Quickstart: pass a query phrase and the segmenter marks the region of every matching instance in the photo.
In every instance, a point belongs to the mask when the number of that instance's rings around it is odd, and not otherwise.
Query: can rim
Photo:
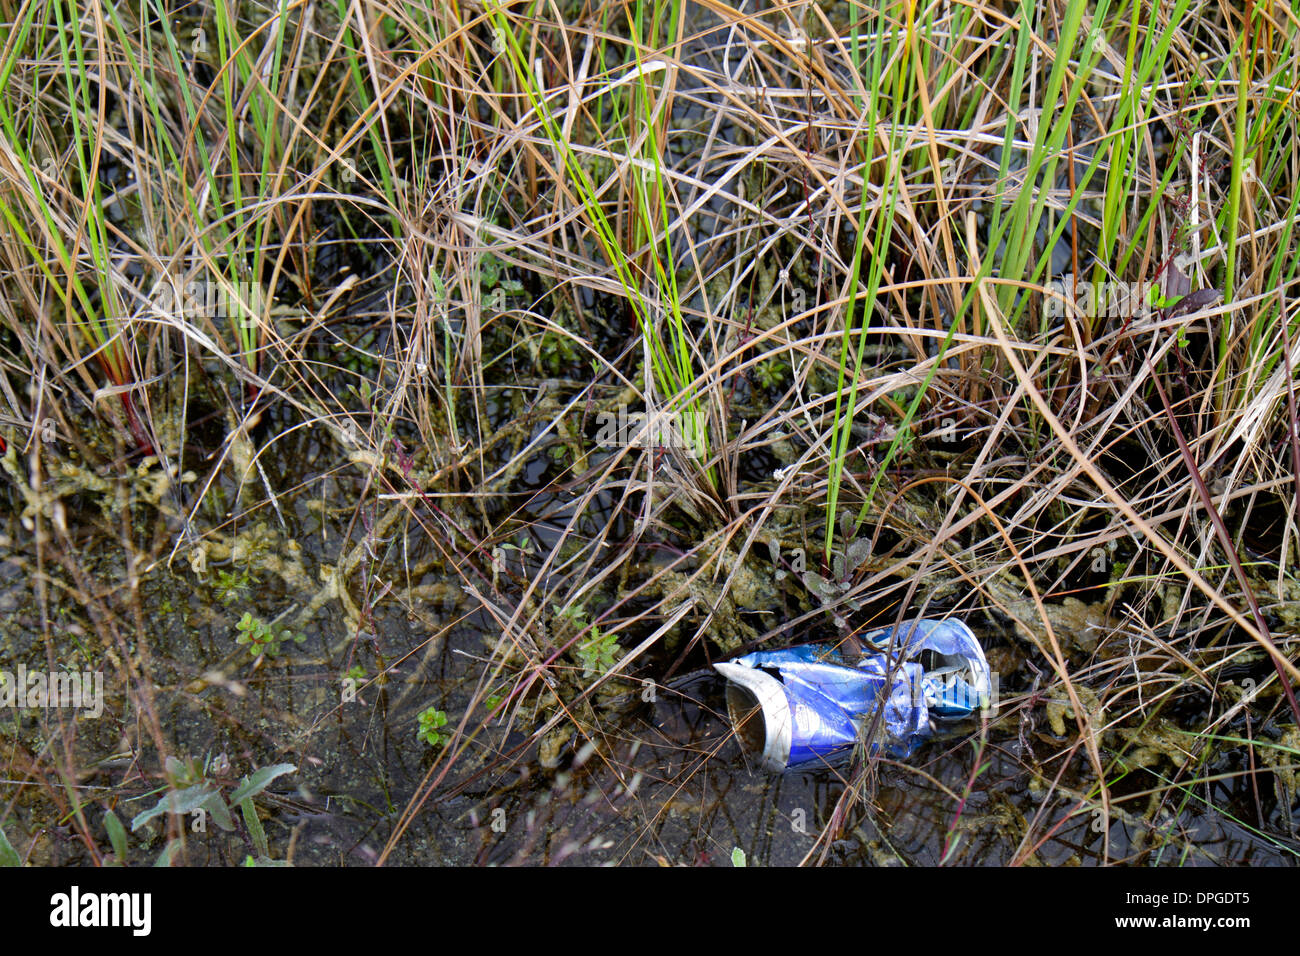
[[[733,729],[743,742],[745,737],[741,730],[742,723],[752,718],[755,705],[760,710],[763,723],[763,743],[761,761],[766,769],[779,772],[787,768],[792,746],[792,722],[789,702],[784,686],[778,679],[764,671],[735,662],[722,662],[714,665],[715,670],[728,680],[727,693],[727,708]],[[750,699],[747,707],[736,690],[744,691]]]

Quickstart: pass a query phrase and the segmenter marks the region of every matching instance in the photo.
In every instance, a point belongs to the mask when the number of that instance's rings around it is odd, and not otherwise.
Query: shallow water
[[[1152,728],[1129,748],[1149,751],[1147,769],[1110,769],[1113,812],[1100,813],[1093,771],[1068,718],[1056,729],[1032,671],[1033,654],[1004,622],[972,614],[971,623],[1002,670],[1002,705],[983,737],[973,722],[928,744],[906,763],[883,762],[863,784],[850,790],[847,770],[775,776],[752,768],[723,719],[722,681],[707,672],[704,652],[655,647],[638,665],[634,677],[655,682],[653,700],[632,683],[624,700],[601,699],[540,743],[527,740],[545,716],[532,713],[538,694],[481,728],[481,710],[465,723],[455,758],[417,738],[418,714],[432,706],[446,713],[448,736],[462,723],[501,627],[499,621],[461,587],[473,575],[448,569],[464,554],[435,561],[450,540],[446,512],[471,531],[507,529],[547,550],[561,541],[576,507],[562,467],[541,447],[509,483],[470,506],[440,495],[443,515],[421,507],[380,534],[371,531],[381,512],[362,469],[346,464],[322,432],[274,415],[261,463],[280,504],[230,522],[239,493],[225,470],[211,491],[181,490],[185,504],[203,497],[193,530],[261,544],[262,556],[216,556],[196,570],[189,546],[171,552],[185,528],[146,504],[131,507],[129,533],[109,491],[83,490],[64,499],[70,538],[38,550],[12,487],[0,550],[0,670],[92,668],[104,674],[105,712],[95,719],[48,709],[0,709],[0,827],[32,862],[91,863],[65,794],[75,793],[101,853],[110,845],[101,820],[109,807],[126,823],[159,800],[161,762],[139,702],[151,697],[167,753],[230,764],[207,775],[226,794],[255,769],[287,761],[297,767],[257,799],[273,858],[301,864],[515,864],[730,865],[737,848],[751,865],[1079,864],[1244,865],[1294,863],[1300,856],[1297,801],[1266,768],[1251,777],[1243,748],[1223,750],[1207,767],[1178,766],[1178,746]],[[323,577],[365,540],[366,556],[344,584],[363,613],[360,630],[351,629],[336,597],[302,623],[304,640],[258,662],[234,639],[241,614],[294,621]],[[546,381],[499,367],[488,374],[487,425],[498,432],[522,421],[520,443],[540,439],[549,421],[524,417],[544,394],[562,402],[588,383],[585,367],[560,368]],[[746,146],[749,140],[719,109],[727,98],[684,75],[674,131],[717,120],[715,146]],[[255,849],[242,822],[233,833],[185,819],[186,862],[199,865],[238,864]],[[701,136],[684,133],[667,142],[668,160],[695,184],[680,200],[687,207],[734,165],[732,156],[696,154]],[[605,489],[578,515],[574,538],[629,540],[632,512]],[[761,82],[741,69],[721,33],[697,36],[683,56],[734,84]],[[744,255],[727,304],[733,316],[756,304],[754,287],[773,245],[756,228],[758,254]],[[204,476],[224,437],[219,416],[193,428],[184,465]],[[689,225],[702,249],[719,222],[747,221],[718,191]],[[160,820],[129,834],[128,861],[151,864],[166,844]],[[764,450],[739,461],[741,487],[767,479],[782,462]],[[349,336],[337,332],[353,348],[393,355],[403,347],[386,329]],[[539,572],[535,555],[504,577],[507,606]],[[732,411],[743,417],[767,400],[749,381],[738,381]],[[1227,737],[1276,734],[1258,721],[1262,710],[1216,730]],[[638,544],[642,566],[679,553],[682,540]],[[317,269],[332,276],[346,247],[323,241]],[[1190,702],[1176,716],[1184,729],[1202,726],[1207,705]],[[769,633],[781,625],[742,605],[733,616]],[[384,307],[391,275],[376,268],[372,303]],[[606,352],[623,346],[608,322],[592,346]],[[1048,264],[1053,275],[1067,268],[1063,239]],[[317,355],[323,367],[342,363],[339,352]],[[1101,752],[1109,762],[1118,739],[1107,738]],[[686,304],[705,314],[702,291]],[[251,499],[267,497],[259,476]],[[1061,632],[1067,647],[1084,638]]]
[[[1124,801],[1106,826],[1086,795],[1094,775],[1080,748],[1062,771],[1059,754],[1069,741],[1054,734],[1040,701],[1021,707],[1031,683],[1015,638],[991,619],[971,618],[993,659],[1019,669],[1003,676],[1001,711],[989,721],[986,749],[976,755],[974,723],[926,745],[907,764],[884,762],[849,801],[844,772],[773,775],[751,768],[724,719],[723,684],[704,669],[663,681],[675,654],[653,653],[636,676],[654,682],[579,712],[582,735],[570,725],[541,746],[526,746],[531,706],[477,730],[451,765],[416,737],[418,713],[432,705],[448,714],[447,732],[461,722],[499,628],[456,586],[437,592],[438,574],[424,576],[425,596],[406,602],[400,568],[417,564],[431,546],[416,525],[374,544],[374,566],[350,579],[354,601],[394,588],[370,610],[365,634],[348,633],[335,602],[326,603],[304,630],[306,640],[258,663],[234,639],[234,625],[245,610],[268,621],[304,605],[306,595],[263,567],[224,604],[216,572],[237,567],[225,560],[196,575],[182,553],[167,567],[168,536],[143,534],[157,549],[139,588],[154,699],[169,750],[179,756],[227,756],[230,770],[213,776],[228,794],[239,777],[276,762],[297,765],[259,799],[273,857],[301,864],[516,864],[729,865],[738,847],[751,865],[791,865],[806,861],[867,865],[1100,863],[1108,830],[1110,859],[1174,865],[1290,863],[1297,847],[1269,773],[1259,775],[1261,818],[1248,775],[1166,791],[1159,807],[1146,798]],[[105,714],[72,723],[78,792],[103,848],[102,812],[111,805],[124,822],[158,800],[157,758],[112,656],[103,654],[84,608],[56,594],[50,629],[62,668],[99,660],[105,677]],[[293,467],[314,460],[305,431],[268,447],[267,470],[280,490],[306,482],[284,514],[286,528],[268,533],[267,549],[299,554],[309,581],[367,534],[349,510],[308,506],[325,491],[329,503],[359,492],[359,479],[339,471],[324,484]],[[44,787],[22,772],[22,758],[48,749],[66,712],[10,709],[0,716],[13,751],[0,795],[9,840],[45,863],[88,863],[87,852]],[[0,603],[5,609],[0,669],[41,667],[46,659],[30,572],[35,556],[30,537],[11,516]],[[121,582],[120,544],[104,533],[88,503],[69,523],[86,548],[81,565],[108,587],[102,600],[140,659]],[[240,863],[252,849],[243,831],[226,835],[209,821],[206,832],[186,833],[188,863]],[[1183,773],[1167,762],[1117,780],[1113,797],[1157,787]],[[157,820],[131,835],[130,862],[151,863],[165,843]],[[530,504],[531,521],[560,508],[555,496],[542,495]],[[356,664],[366,671],[351,700],[340,676]],[[1228,756],[1195,777],[1241,771]],[[419,804],[398,839],[390,838],[413,804]],[[371,685],[383,662],[387,685]]]

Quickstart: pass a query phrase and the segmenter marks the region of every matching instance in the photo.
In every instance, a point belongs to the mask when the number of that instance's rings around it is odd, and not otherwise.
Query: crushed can
[[[865,648],[858,662],[849,665],[836,645],[828,643],[803,645],[779,650],[754,652],[713,666],[727,680],[726,697],[729,718],[745,751],[760,755],[763,767],[774,772],[827,766],[848,755],[880,707],[879,735],[871,745],[896,758],[909,756],[935,730],[935,722],[969,717],[989,704],[991,677],[983,649],[970,629],[959,620],[916,619],[856,636]]]

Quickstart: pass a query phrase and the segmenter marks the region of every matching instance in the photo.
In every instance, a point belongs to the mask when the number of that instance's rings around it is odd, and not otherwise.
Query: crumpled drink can
[[[812,644],[771,651],[755,652],[713,667],[728,680],[726,693],[728,714],[745,751],[761,755],[762,766],[776,772],[827,764],[847,756],[880,707],[879,736],[872,745],[895,757],[908,757],[934,730],[934,720],[958,720],[988,706],[992,679],[982,646],[962,621],[917,619],[857,636],[865,646],[863,657],[849,665],[834,644]],[[891,681],[891,639],[893,672]]]

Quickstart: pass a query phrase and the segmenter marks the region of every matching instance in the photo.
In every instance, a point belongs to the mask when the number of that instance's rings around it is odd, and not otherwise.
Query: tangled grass
[[[34,631],[52,669],[70,653],[55,608],[72,601],[119,670],[126,708],[143,717],[124,745],[154,783],[174,748],[154,700],[182,686],[150,669],[151,617],[140,582],[187,558],[193,567],[286,548],[315,490],[345,517],[315,580],[294,558],[256,558],[298,596],[295,632],[337,605],[348,637],[321,653],[326,673],[397,671],[379,642],[375,616],[394,605],[428,628],[420,656],[448,647],[473,658],[477,677],[386,837],[385,860],[426,805],[565,742],[630,794],[614,703],[743,648],[858,630],[919,613],[969,615],[1005,625],[1001,711],[978,727],[968,792],[990,747],[1048,791],[1003,858],[1027,861],[1065,825],[1102,817],[1148,834],[1117,855],[1099,827],[1097,860],[1146,859],[1172,812],[1227,779],[1250,784],[1259,839],[1294,855],[1296,519],[1300,457],[1295,428],[1298,21],[1288,4],[1057,2],[736,3],[685,0],[122,4],[0,0],[0,320],[8,494],[29,536],[11,527],[6,547],[33,586]],[[56,715],[41,741],[10,753],[8,774],[47,788],[99,860],[94,827],[53,781],[84,778],[77,723]],[[843,785],[807,860],[819,860],[872,805],[881,760],[869,754],[836,771]],[[950,815],[940,859],[957,860],[966,794],[941,785]],[[119,563],[107,578],[80,553],[90,538],[115,542]],[[1176,761],[1149,754],[1156,726],[1182,734]],[[710,749],[672,769],[674,786],[717,756]],[[486,622],[487,646],[463,638],[468,619]],[[248,547],[241,533],[271,527],[272,542]]]

